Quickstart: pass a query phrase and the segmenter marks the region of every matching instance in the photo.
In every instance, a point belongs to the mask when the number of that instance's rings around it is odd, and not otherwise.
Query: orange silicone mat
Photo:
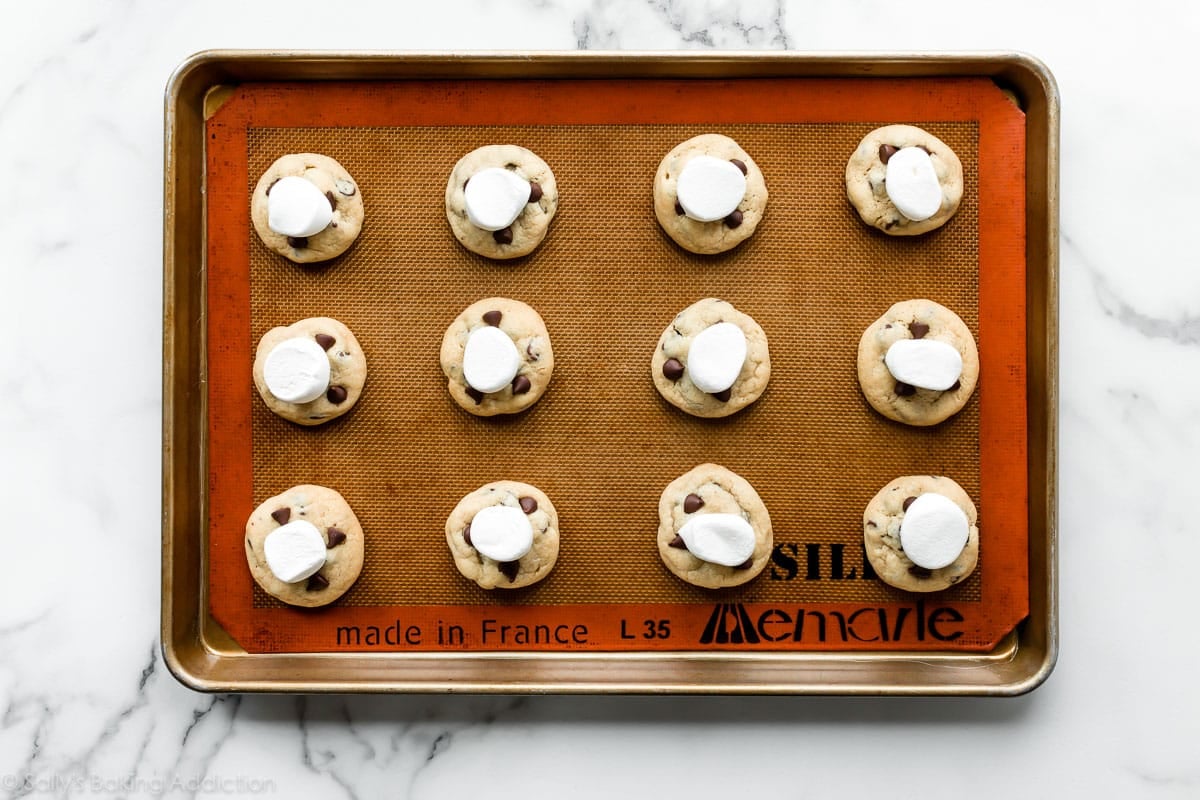
[[[988,649],[1027,614],[1023,115],[990,81],[971,79],[847,80],[751,79],[732,81],[432,81],[374,84],[262,84],[242,86],[208,122],[209,588],[213,617],[250,652],[347,650],[644,649]],[[928,430],[882,419],[862,400],[855,377],[855,353],[862,330],[894,301],[927,296],[957,311],[976,335],[981,355],[981,385],[963,413]],[[333,608],[290,610],[256,589],[241,549],[245,519],[256,504],[296,483],[334,486],[347,497],[367,531],[366,566],[357,584]],[[713,593],[683,584],[660,565],[655,542],[658,495],[670,480],[704,460],[720,463],[751,480],[771,512],[776,541],[771,566],[745,587]],[[963,585],[919,598],[875,579],[862,554],[861,514],[866,502],[892,477],[918,473],[948,474],[965,487],[980,509],[981,566]],[[664,403],[651,384],[648,362],[659,335],[678,310],[705,296],[721,296],[756,318],[769,336],[772,382],[758,403],[726,420],[697,420]],[[447,394],[437,359],[442,332],[463,306],[494,294],[524,300],[543,313],[555,347],[556,367],[550,390],[534,408],[516,417],[481,419],[460,411]],[[708,130],[732,135],[758,162],[771,193],[766,216],[753,238],[727,255],[703,258],[679,249],[657,228],[649,184],[661,156],[683,139]],[[944,139],[964,161],[964,205],[946,227],[920,238],[887,237],[863,225],[844,198],[844,162],[866,131],[891,121],[918,124]],[[512,142],[534,149],[554,168],[561,205],[546,241],[526,259],[494,263],[463,250],[448,231],[443,200],[446,178],[457,157],[483,144]],[[563,549],[549,578],[525,590],[485,592],[457,575],[444,542],[444,519],[464,493],[501,477],[526,481],[546,490],[559,510]],[[361,238],[346,255],[323,266],[299,267],[265,249],[248,225],[249,194],[262,171],[283,153],[330,154],[356,176],[368,214]],[[326,314],[354,329],[370,362],[366,393],[350,415],[317,428],[298,427],[267,412],[249,382],[254,346],[268,328]]]

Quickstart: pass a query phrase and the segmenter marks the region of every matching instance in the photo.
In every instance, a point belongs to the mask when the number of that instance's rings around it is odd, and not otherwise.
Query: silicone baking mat
[[[244,85],[208,122],[209,595],[215,619],[249,652],[358,650],[989,649],[1027,613],[1023,115],[992,82],[981,79],[497,81]],[[982,363],[980,386],[963,412],[933,428],[917,429],[883,419],[863,401],[854,362],[861,331],[895,301],[925,296],[958,311],[977,337]],[[366,530],[366,564],[358,583],[330,609],[291,609],[260,592],[248,573],[242,543],[246,518],[257,503],[300,482],[331,486],[346,496]],[[658,496],[670,480],[706,460],[727,466],[754,484],[772,516],[775,544],[771,565],[747,586],[712,593],[683,583],[662,567],[656,545]],[[892,589],[874,577],[862,553],[862,509],[879,488],[900,474],[948,474],[967,490],[980,510],[980,568],[963,584],[922,597]],[[660,334],[679,309],[707,296],[723,297],[756,319],[767,333],[774,369],[761,400],[724,421],[692,418],[663,402],[651,384],[648,362]],[[518,298],[541,311],[557,355],[554,379],[542,401],[520,416],[483,419],[460,410],[449,397],[437,360],[442,333],[461,308],[488,295]],[[650,182],[659,161],[677,142],[706,131],[734,137],[762,168],[770,194],[766,217],[751,240],[726,255],[697,257],[672,244],[653,219]],[[921,237],[889,237],[863,225],[844,197],[844,162],[866,132],[891,122],[916,123],[948,142],[965,165],[965,197],[958,214],[942,229]],[[446,224],[443,198],[448,171],[463,153],[490,143],[516,143],[533,149],[554,168],[561,195],[559,211],[543,244],[525,259],[498,263],[467,252]],[[543,582],[523,590],[485,592],[456,573],[444,540],[444,519],[464,493],[498,478],[527,481],[546,491],[559,510],[562,546],[557,567]],[[367,210],[363,233],[349,253],[325,265],[301,268],[265,249],[249,225],[249,193],[268,164],[290,151],[334,156],[358,180]],[[315,428],[299,427],[270,414],[252,388],[249,372],[256,341],[267,329],[311,316],[334,316],[355,331],[370,365],[364,398],[346,417]]]

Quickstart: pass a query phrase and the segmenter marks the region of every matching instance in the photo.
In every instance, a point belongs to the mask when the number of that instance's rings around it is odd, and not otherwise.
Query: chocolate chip
[[[947,391],[957,391],[961,388],[961,384],[960,380],[956,380],[948,389]]]
[[[343,531],[335,527],[329,527],[326,532],[327,540],[327,549],[330,549],[339,545],[346,541],[347,536]]]
[[[743,213],[739,210],[735,210],[723,220],[726,226],[732,229],[739,227],[743,223],[744,217]]]
[[[530,194],[528,203],[535,203],[539,202],[543,195],[543,190],[539,183],[530,181]]]
[[[297,237],[289,236],[287,239],[287,243],[294,248],[299,249],[307,247],[308,243],[308,237]]]
[[[325,589],[330,585],[328,580],[318,572],[309,577],[306,587],[307,591],[317,591]]]
[[[741,564],[733,568],[740,570],[744,570],[750,568],[753,564],[753,556],[752,556]]]
[[[334,385],[336,386],[330,386],[326,393],[326,397],[329,402],[336,405],[340,404],[347,399],[348,393],[344,387]]]
[[[498,310],[491,310],[484,313],[482,317],[483,321],[488,325],[494,327],[498,326],[502,318],[502,312]]]
[[[929,325],[915,321],[909,324],[909,331],[913,339],[921,339],[929,332]]]
[[[528,496],[524,496],[519,499],[520,507],[525,514],[531,514],[537,510],[538,504],[535,498]]]
[[[465,543],[469,546],[473,546],[471,540],[471,525],[467,524],[463,532],[463,536]]]
[[[887,164],[891,157],[893,155],[900,149],[886,143],[879,146],[879,159],[883,164]]]
[[[513,240],[513,232],[511,226],[492,232],[494,241],[500,244],[511,244]]]
[[[681,216],[685,214],[685,211],[680,202],[677,200],[674,205],[674,209],[677,215]]]
[[[334,345],[335,341],[334,337],[323,333],[315,334],[315,340],[323,349],[327,351]]]
[[[535,362],[539,360],[539,354],[533,350],[533,343],[534,342],[530,341],[526,348],[526,352],[531,361],[535,361]]]
[[[675,536],[668,544],[669,547],[678,549],[682,549],[686,550],[687,548],[686,544],[680,535],[676,534]]]
[[[336,210],[337,206],[337,202],[335,196],[331,191],[327,191],[325,195],[331,207],[331,210]]]
[[[683,364],[678,360],[674,358],[669,358],[663,365],[662,370],[663,374],[668,380],[675,381],[679,380],[683,375],[685,370]]]
[[[273,188],[282,178],[277,178],[273,181],[272,181],[265,191],[265,194],[268,195]]]
[[[529,392],[531,388],[531,382],[529,378],[523,375],[517,375],[512,382],[512,395],[520,395]]]
[[[686,513],[693,513],[701,508],[705,505],[704,500],[698,495],[694,493],[690,493],[684,498],[683,508]]]
[[[722,392],[711,393],[711,396],[721,402],[728,402],[731,397],[731,387],[721,391]]]
[[[282,507],[271,512],[271,517],[280,525],[284,525],[288,523],[291,513],[291,509],[288,507]]]
[[[932,575],[932,571],[926,568],[914,564],[908,568],[908,573],[918,579],[929,579]]]
[[[484,394],[478,390],[472,387],[467,387],[465,392],[475,403],[477,405],[481,404],[484,398]]]
[[[911,504],[916,501],[917,497],[915,496],[909,496],[903,501],[902,506],[902,511],[907,511]]]
[[[511,582],[514,581],[518,574],[520,569],[519,561],[509,561],[507,562],[499,562],[498,567],[499,571]]]
[[[914,395],[917,389],[914,386],[901,382],[897,382],[894,389],[896,395],[900,397],[908,397]]]
[[[340,179],[335,182],[335,186],[340,194],[348,197],[353,196],[356,192],[356,187],[351,181]]]
[[[745,163],[742,160],[734,158],[736,159],[730,159],[730,162],[740,170],[744,175],[748,175],[748,169]]]

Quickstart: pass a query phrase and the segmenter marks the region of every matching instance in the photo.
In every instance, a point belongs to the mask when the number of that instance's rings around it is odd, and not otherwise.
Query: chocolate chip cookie
[[[261,503],[250,516],[246,526],[245,551],[250,571],[254,579],[264,591],[289,605],[311,607],[326,605],[338,599],[354,584],[362,570],[364,555],[364,535],[362,527],[346,500],[334,489],[313,485],[298,485]],[[295,527],[296,522],[311,528],[325,547],[323,563],[317,571],[297,581],[285,582],[275,575],[269,562],[267,541],[271,534],[288,525]]]
[[[259,179],[251,197],[251,218],[258,236],[269,249],[297,263],[313,263],[331,259],[345,252],[359,236],[364,219],[364,207],[360,188],[348,172],[334,159],[320,154],[302,153],[283,156],[273,163]],[[330,206],[330,217],[327,225],[321,231],[305,236],[290,235],[272,230],[269,195],[272,189],[282,178],[299,177],[310,182]]]
[[[921,234],[935,229],[946,223],[958,209],[964,190],[963,167],[957,155],[940,139],[924,130],[910,125],[888,125],[872,131],[864,137],[848,161],[845,174],[847,197],[864,222],[890,235],[905,236]],[[893,155],[909,148],[924,151],[924,155],[913,153],[917,161],[927,161],[925,168],[931,167],[933,176],[941,191],[940,204],[935,200],[931,215],[923,219],[911,219],[902,212],[889,194],[887,183],[888,165]]]
[[[668,236],[686,250],[699,254],[714,254],[732,249],[747,239],[754,233],[764,214],[768,198],[768,192],[762,172],[752,158],[732,139],[723,135],[710,133],[697,136],[680,143],[663,158],[655,174],[653,185],[654,210],[659,223]],[[743,175],[744,188],[740,198],[734,197],[722,211],[728,210],[727,215],[719,219],[708,219],[710,215],[687,208],[686,202],[680,202],[680,179],[690,162],[704,157],[707,166],[705,178],[721,179],[719,161],[730,165]],[[704,192],[706,187],[700,186],[695,191]]]
[[[444,334],[440,355],[441,367],[448,381],[448,389],[455,403],[476,416],[519,413],[536,403],[546,391],[553,373],[554,357],[549,335],[542,317],[533,308],[517,300],[494,297],[480,300],[466,308],[449,326]]]
[[[935,425],[961,410],[971,397],[979,377],[979,355],[974,338],[962,319],[951,310],[931,300],[919,299],[896,303],[864,331],[859,344],[857,366],[859,382],[865,398],[878,412],[891,419],[915,426]],[[888,366],[889,354],[896,342],[914,340],[943,343],[956,351],[961,361],[961,371],[956,381],[941,389],[915,386],[897,378]]]
[[[324,317],[303,319],[289,326],[273,328],[264,334],[258,343],[253,369],[253,378],[256,389],[269,409],[285,419],[306,426],[318,425],[345,414],[355,405],[362,393],[367,373],[367,364],[364,352],[352,332],[339,321]],[[289,401],[276,396],[272,391],[266,375],[268,361],[277,347],[302,343],[322,349],[328,361],[326,387],[312,400]]]
[[[959,484],[947,477],[920,475],[899,477],[888,484],[867,504],[863,517],[865,550],[871,566],[882,580],[896,588],[917,592],[939,591],[962,581],[972,573],[977,564],[979,549],[978,515],[975,505]],[[901,528],[907,511],[918,498],[927,493],[938,494],[952,501],[966,516],[968,531],[966,542],[957,558],[951,563],[941,568],[929,569],[917,565],[905,553],[901,543]]]
[[[714,464],[701,464],[670,483],[661,496],[659,508],[658,550],[665,565],[674,574],[686,582],[706,588],[736,586],[750,581],[760,573],[769,560],[773,545],[773,538],[770,517],[759,495],[745,479],[725,468]],[[687,531],[689,524],[694,527],[702,515],[717,515],[727,518],[727,522],[746,526],[746,559],[740,563],[729,565],[703,559],[689,550]],[[742,557],[739,552],[733,560]]]
[[[553,569],[559,553],[559,525],[556,510],[547,496],[534,486],[516,481],[499,481],[485,485],[465,496],[448,517],[445,529],[447,542],[454,562],[461,574],[485,589],[500,588],[519,588],[540,581]],[[520,546],[510,549],[498,560],[482,553],[481,549],[491,549],[482,543],[480,514],[501,516],[500,523],[487,523],[493,529],[515,525],[526,538]],[[488,541],[498,555],[504,548],[511,548],[512,543],[493,536]],[[512,536],[512,527],[504,531]],[[477,530],[472,534],[473,522]]]
[[[513,145],[491,145],[479,148],[463,156],[452,169],[446,188],[445,199],[446,215],[453,233],[462,245],[472,252],[493,259],[513,259],[528,254],[542,242],[558,208],[559,196],[554,175],[547,163],[528,149]],[[469,213],[467,188],[473,175],[492,169],[506,171],[529,186],[526,202],[520,205],[520,211],[510,223],[496,230],[490,230],[473,222]]]
[[[664,331],[651,358],[651,373],[655,387],[669,403],[697,417],[716,418],[731,415],[757,400],[765,389],[770,378],[771,366],[766,335],[754,319],[736,309],[727,301],[707,297],[682,310]],[[699,353],[692,352],[696,342],[702,335],[701,346],[720,331],[727,331],[737,338],[734,328],[740,331],[745,354],[735,372],[726,372],[726,380],[709,384],[709,369],[700,370]],[[730,349],[726,338],[722,337],[709,348],[714,354],[704,366],[715,367],[719,373],[730,365],[710,362],[727,359]],[[731,376],[733,382],[724,386]]]

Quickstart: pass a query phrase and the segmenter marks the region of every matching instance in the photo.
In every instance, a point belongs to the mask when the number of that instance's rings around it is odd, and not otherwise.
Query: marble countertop
[[[277,795],[366,798],[460,796],[472,791],[499,797],[653,795],[824,797],[1077,796],[1196,797],[1200,792],[1200,704],[1190,556],[1200,438],[1200,270],[1191,233],[1190,160],[1200,149],[1192,58],[1200,28],[1198,6],[1150,0],[1135,7],[1106,1],[1082,7],[1017,0],[1001,8],[940,1],[912,8],[873,0],[852,3],[547,0],[388,3],[72,1],[46,6],[25,3],[8,11],[0,77],[0,172],[13,180],[0,195],[0,388],[0,508],[4,509],[5,578],[0,584],[0,794],[13,797]],[[162,94],[170,71],[192,52],[213,47],[347,49],[590,49],[1023,50],[1044,60],[1057,77],[1063,101],[1061,245],[1061,658],[1047,685],[1015,699],[208,696],[183,689],[163,667],[159,644]]]

